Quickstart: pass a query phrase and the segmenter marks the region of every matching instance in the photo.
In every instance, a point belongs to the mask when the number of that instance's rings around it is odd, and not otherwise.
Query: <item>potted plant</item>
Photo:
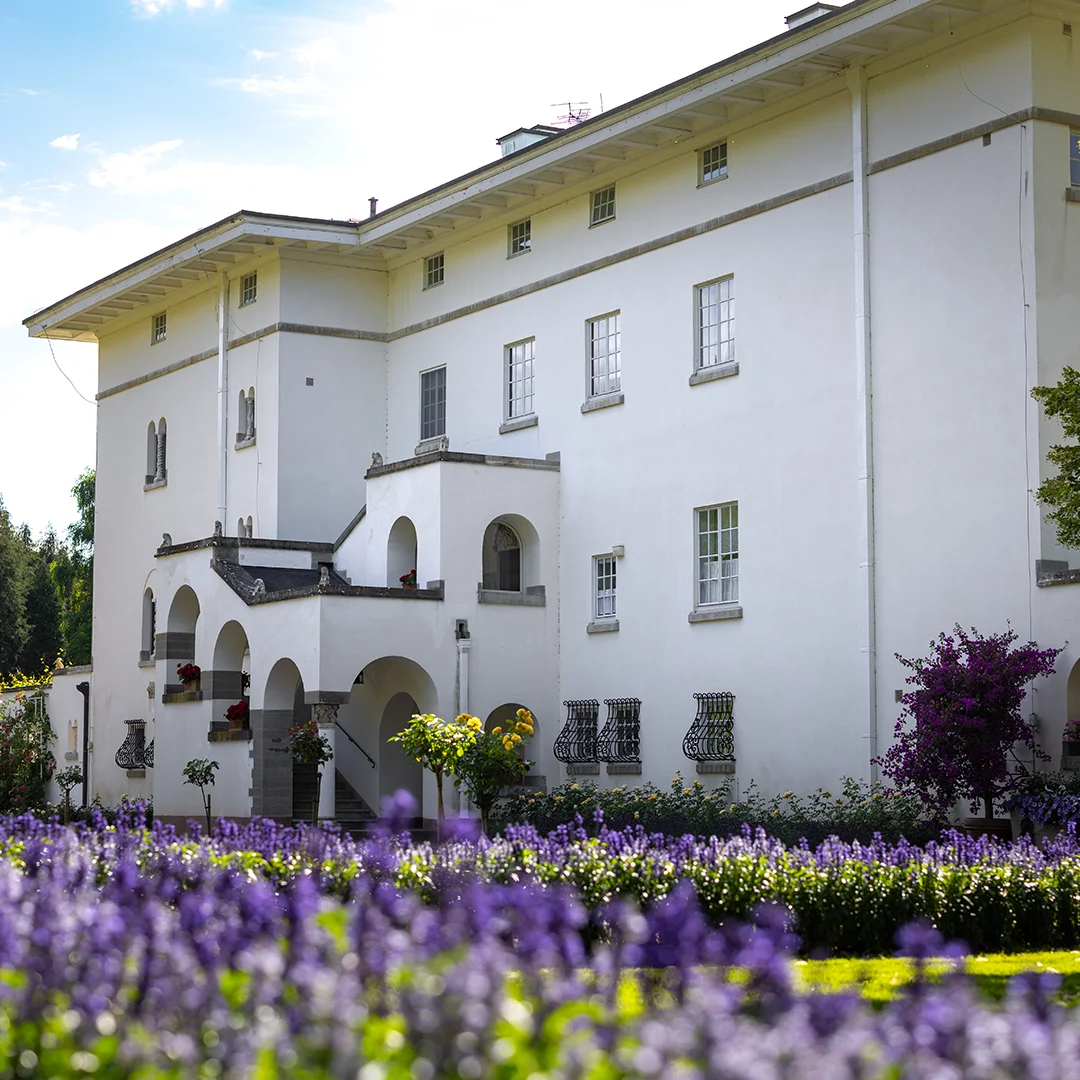
[[[399,578],[401,585],[404,589],[414,590],[417,589],[417,573],[415,567]]]
[[[994,807],[1017,787],[1017,777],[1008,771],[1009,756],[1015,744],[1022,744],[1036,757],[1046,760],[1022,711],[1029,684],[1038,677],[1051,675],[1060,649],[1040,649],[1033,641],[1016,647],[1017,635],[1011,629],[988,636],[956,626],[951,634],[941,633],[925,658],[910,659],[897,655],[899,662],[913,672],[906,680],[911,687],[902,697],[903,711],[895,726],[895,743],[878,761],[883,774],[919,794],[939,819],[948,819],[958,801],[967,800],[973,812],[982,807],[983,818],[966,818],[964,824],[968,833],[1011,836],[1011,820],[994,818]]]
[[[1046,773],[1037,772],[1019,777],[1016,789],[1004,805],[1005,809],[1015,816],[1020,824],[1020,831],[1033,832],[1037,841],[1052,840],[1070,824],[1080,821],[1080,776],[1075,772]]]
[[[237,702],[229,706],[224,715],[229,723],[230,730],[239,730],[247,728],[249,719],[249,706],[246,699],[242,699]]]
[[[201,687],[201,668],[192,662],[182,664],[178,663],[176,667],[178,676],[186,693],[198,692]]]
[[[315,769],[315,786],[311,822],[313,826],[317,824],[321,790],[323,766],[333,760],[333,750],[330,741],[320,733],[317,721],[313,719],[289,728],[290,746],[294,762],[303,765],[313,765]]]

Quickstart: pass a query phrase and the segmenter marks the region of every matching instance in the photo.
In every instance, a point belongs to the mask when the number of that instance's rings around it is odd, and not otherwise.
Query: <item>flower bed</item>
[[[853,994],[802,996],[792,990],[790,952],[795,945],[777,908],[759,911],[756,929],[730,922],[719,930],[704,916],[686,880],[642,913],[624,901],[589,903],[584,879],[544,887],[528,872],[509,885],[480,880],[495,865],[603,867],[616,880],[651,861],[661,880],[671,860],[683,870],[703,854],[681,840],[667,846],[627,834],[517,838],[497,845],[450,843],[439,853],[382,842],[357,846],[332,833],[262,824],[221,829],[211,842],[180,842],[168,828],[68,830],[23,819],[3,822],[8,840],[0,876],[0,1077],[82,1075],[424,1078],[533,1077],[799,1077],[1074,1076],[1080,1055],[1080,1016],[1048,999],[1054,979],[1026,979],[1004,1009],[987,1002],[960,979],[936,990],[923,985],[876,1012]],[[1016,866],[1021,852],[959,847],[931,855],[895,851],[886,865]],[[902,951],[921,960],[945,951],[939,934],[910,926],[901,934]],[[786,853],[795,864],[872,866],[867,858],[836,847],[823,853]],[[782,858],[776,847],[761,839],[726,858]],[[1078,859],[1074,851],[1041,857],[1051,866]],[[395,888],[393,877],[414,881],[423,889]]]

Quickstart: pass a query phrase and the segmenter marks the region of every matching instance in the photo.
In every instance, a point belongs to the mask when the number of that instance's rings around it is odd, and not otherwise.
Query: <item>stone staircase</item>
[[[335,820],[343,830],[355,836],[365,831],[366,827],[377,821],[377,815],[339,771],[335,770]],[[312,819],[312,810],[316,789],[316,777],[315,766],[294,765],[292,816],[294,822],[310,823]]]

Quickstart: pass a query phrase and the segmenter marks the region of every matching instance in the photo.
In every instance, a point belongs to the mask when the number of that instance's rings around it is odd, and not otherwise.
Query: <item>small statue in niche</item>
[[[330,579],[329,568],[325,565],[321,565],[319,573],[319,586],[324,587],[330,585]]]
[[[219,539],[223,537],[223,524],[219,521],[215,521],[214,526],[213,535],[214,539]]]

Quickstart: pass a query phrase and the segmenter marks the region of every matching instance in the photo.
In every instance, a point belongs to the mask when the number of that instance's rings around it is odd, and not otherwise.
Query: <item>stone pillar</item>
[[[320,792],[318,815],[320,820],[333,820],[336,813],[336,755],[322,765],[322,778]],[[318,725],[319,733],[330,742],[332,755],[336,745],[336,723],[339,705],[335,703],[317,703],[312,706],[312,715]]]
[[[167,433],[164,431],[159,431],[156,436],[155,474],[154,478],[154,482],[160,482],[165,480],[166,476],[166,441]]]

